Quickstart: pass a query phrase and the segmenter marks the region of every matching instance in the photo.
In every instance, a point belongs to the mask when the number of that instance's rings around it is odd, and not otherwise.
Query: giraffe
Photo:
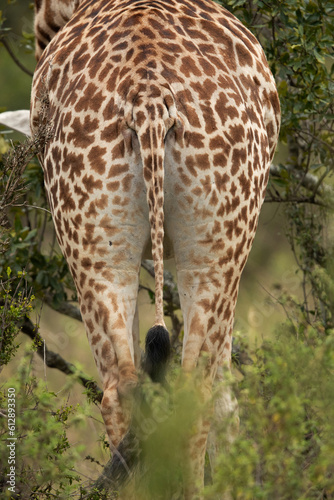
[[[146,341],[148,350],[158,356],[157,365],[151,365],[151,375],[158,380],[168,356],[169,341],[163,314],[163,259],[174,255],[184,327],[182,366],[185,373],[192,373],[205,353],[206,367],[199,390],[206,401],[210,398],[214,381],[221,378],[223,363],[230,367],[232,329],[240,278],[253,242],[279,132],[280,106],[274,81],[261,46],[252,34],[226,9],[210,0],[35,0],[36,68],[33,82],[31,104],[31,131],[38,127],[42,93],[46,92],[55,136],[46,144],[41,160],[45,177],[45,185],[60,247],[67,261],[77,289],[81,313],[104,391],[101,410],[111,445],[117,446],[127,431],[131,415],[131,393],[137,383],[140,360],[137,301],[140,265],[143,257],[152,255],[155,271],[155,321]],[[204,459],[210,424],[203,418],[189,446],[190,478],[184,488],[186,499],[198,498],[203,479]],[[233,410],[232,398],[221,394],[220,415]]]

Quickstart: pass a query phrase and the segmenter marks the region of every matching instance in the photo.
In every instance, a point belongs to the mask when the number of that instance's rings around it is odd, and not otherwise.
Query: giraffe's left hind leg
[[[111,445],[116,448],[128,430],[131,415],[133,391],[137,384],[137,368],[135,364],[136,356],[133,335],[133,327],[135,322],[138,287],[138,272],[123,269],[119,271],[115,270],[109,271],[109,279],[104,278],[94,271],[88,276],[80,290],[81,309],[86,328],[89,341],[103,386],[104,395],[101,404],[101,413],[104,421]]]

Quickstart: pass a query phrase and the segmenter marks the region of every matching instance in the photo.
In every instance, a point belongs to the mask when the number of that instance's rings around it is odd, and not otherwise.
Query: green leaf
[[[324,65],[325,65],[326,62],[324,56],[321,54],[316,50],[315,51],[314,49],[313,54],[318,61],[319,62]]]

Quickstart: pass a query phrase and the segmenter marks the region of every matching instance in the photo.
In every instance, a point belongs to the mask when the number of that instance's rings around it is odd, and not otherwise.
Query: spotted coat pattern
[[[184,321],[183,368],[192,371],[204,351],[210,359],[201,391],[208,398],[218,368],[224,360],[229,363],[231,352],[231,335],[240,277],[252,245],[278,135],[280,111],[276,88],[261,47],[252,34],[227,10],[209,0],[35,0],[36,57],[39,61],[34,77],[32,95],[32,131],[39,125],[40,95],[46,90],[50,105],[50,116],[55,132],[42,157],[46,188],[60,246],[66,258],[77,288],[81,311],[104,391],[101,409],[111,443],[117,446],[127,430],[130,414],[125,395],[136,382],[139,354],[138,329],[135,322],[139,272],[142,256],[152,251],[156,275],[156,324],[164,325],[162,294],[163,255],[175,257],[179,292]],[[190,449],[194,477],[201,478],[209,424],[203,421]],[[188,487],[186,498],[195,498],[194,488]]]

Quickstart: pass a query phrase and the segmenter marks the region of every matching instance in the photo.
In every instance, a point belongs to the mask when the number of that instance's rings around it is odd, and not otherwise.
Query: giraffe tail
[[[170,126],[166,125],[164,120],[161,103],[152,102],[146,108],[146,119],[140,121],[141,125],[136,130],[139,142],[143,168],[143,174],[146,187],[151,235],[152,253],[155,275],[155,325],[147,332],[145,347],[145,359],[143,367],[155,383],[164,381],[171,349],[169,334],[164,321],[163,298],[163,249],[164,227],[164,158],[165,154],[164,141],[165,136]],[[135,112],[134,115],[134,123],[136,124]]]
[[[150,328],[146,336],[145,347],[145,357],[143,365],[143,369],[150,377],[153,382],[164,383],[168,362],[170,355],[171,348],[169,334],[166,328],[161,325],[156,325]]]

